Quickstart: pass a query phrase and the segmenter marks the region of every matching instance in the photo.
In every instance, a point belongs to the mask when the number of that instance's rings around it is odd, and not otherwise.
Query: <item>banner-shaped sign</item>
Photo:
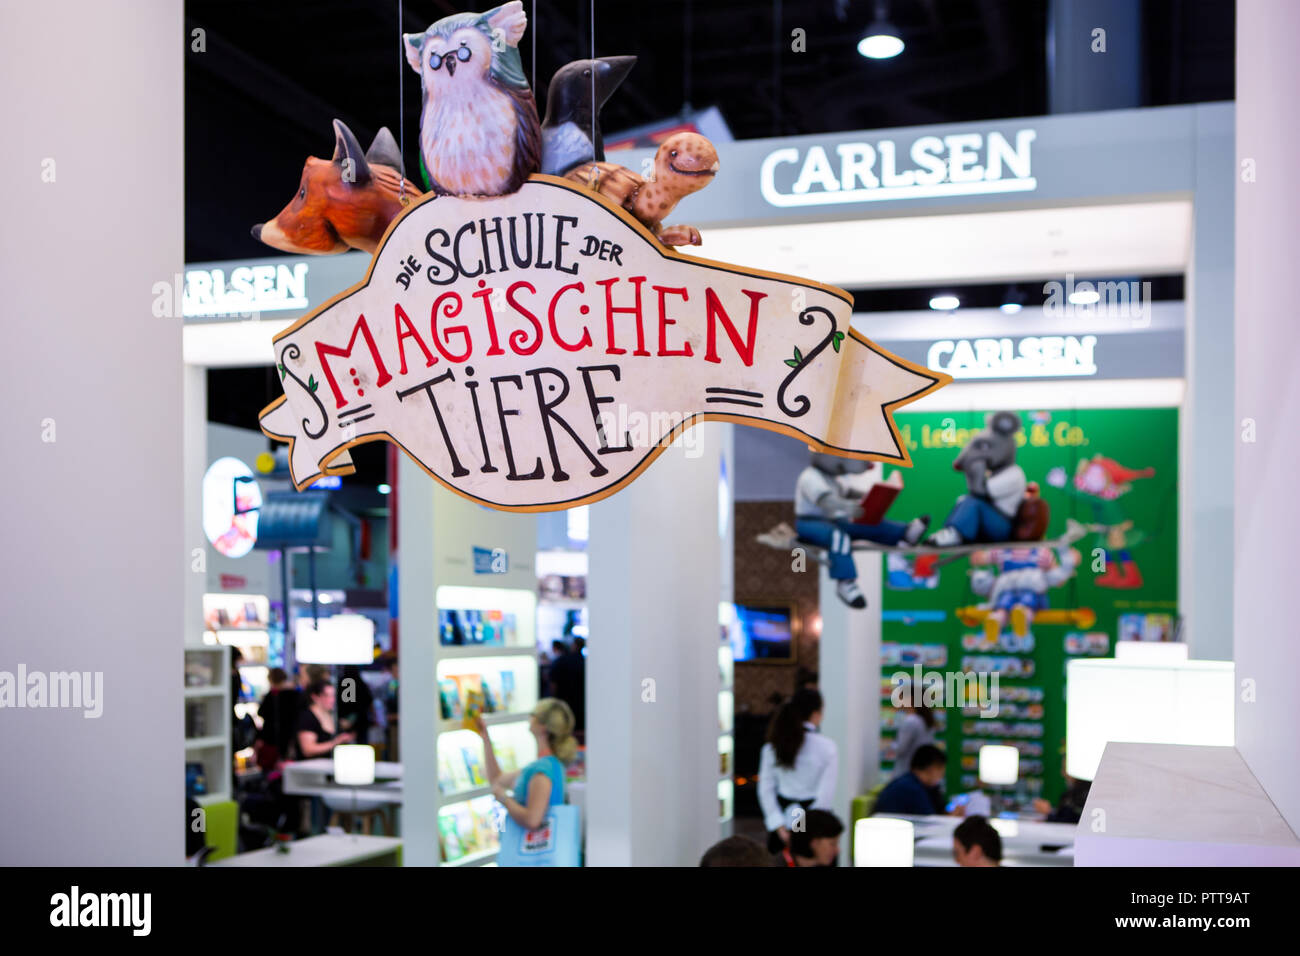
[[[352,471],[347,448],[373,439],[393,441],[442,484],[476,502],[502,510],[537,511],[565,508],[609,496],[635,478],[687,427],[710,419],[781,431],[822,451],[911,465],[890,413],[951,380],[890,354],[851,329],[852,297],[842,290],[805,280],[677,254],[666,248],[625,211],[565,180],[535,174],[517,193],[496,198],[425,197],[392,222],[364,279],[275,337],[275,354],[286,394],[260,413],[262,430],[290,445],[290,473],[299,490],[321,476]]]

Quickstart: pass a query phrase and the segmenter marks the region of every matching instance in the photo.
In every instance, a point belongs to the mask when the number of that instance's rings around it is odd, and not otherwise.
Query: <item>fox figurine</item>
[[[423,193],[403,175],[402,157],[390,130],[382,128],[364,154],[354,134],[340,119],[333,120],[336,142],[332,159],[307,158],[297,194],[273,220],[252,226],[252,236],[270,246],[288,253],[325,255],[338,254],[354,248],[373,254],[389,223],[402,211],[401,188],[404,182],[406,195],[413,200]]]

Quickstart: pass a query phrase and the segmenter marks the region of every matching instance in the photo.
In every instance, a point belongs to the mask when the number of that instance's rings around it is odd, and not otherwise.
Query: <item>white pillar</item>
[[[153,315],[153,284],[171,281],[183,266],[183,6],[170,0],[70,0],[61,4],[5,3],[0,51],[6,145],[0,154],[6,201],[0,268],[7,362],[1,381],[6,462],[0,473],[0,499],[6,503],[0,671],[77,672],[102,675],[102,712],[92,720],[81,707],[0,710],[0,864],[82,866],[176,865],[184,860],[182,597],[189,565],[182,528],[181,317]]]
[[[717,532],[719,459],[718,426],[709,423],[687,437],[696,449],[669,448],[630,486],[591,507],[588,588],[591,637],[587,668],[587,864],[593,866],[692,866],[719,835],[717,728],[717,647],[719,642],[720,540]]]
[[[1294,157],[1300,153],[1300,132],[1294,120],[1294,91],[1300,84],[1300,68],[1293,48],[1300,31],[1300,7],[1292,2],[1248,0],[1237,5],[1237,39],[1236,312],[1236,416],[1231,424],[1236,468],[1234,654],[1239,690],[1236,717],[1237,748],[1290,827],[1300,834],[1300,768],[1296,761],[1296,728],[1300,726],[1300,696],[1295,693],[1294,676],[1300,666],[1300,644],[1294,603],[1295,537],[1300,525],[1300,499],[1295,486],[1300,463],[1300,394],[1294,370],[1300,335],[1293,308],[1297,260],[1300,256],[1300,199],[1291,180]]]
[[[397,495],[398,533],[399,663],[399,751],[403,768],[403,796],[402,829],[404,866],[437,866],[440,860],[437,819],[438,787],[436,740],[440,724],[439,699],[436,671],[437,611],[435,577],[435,533],[433,480],[404,453],[399,456]]]
[[[1191,657],[1223,661],[1230,658],[1233,602],[1230,582],[1233,574],[1233,454],[1235,435],[1233,420],[1233,214],[1233,131],[1229,114],[1212,106],[1197,107],[1193,243],[1186,288],[1185,360],[1186,393],[1180,416],[1179,499],[1179,578],[1178,601]]]
[[[834,811],[846,827],[841,843],[840,864],[852,865],[848,855],[851,801],[874,785],[879,775],[881,601],[882,561],[879,553],[857,553],[858,582],[869,604],[864,610],[851,609],[840,600],[824,565],[821,570],[819,600],[821,620],[819,685],[824,701],[823,733],[835,741],[838,749],[839,765]]]
[[[207,583],[207,562],[217,553],[208,543],[203,528],[202,481],[207,468],[207,368],[185,364],[183,371],[182,413],[183,417],[183,452],[184,548],[189,557],[184,590],[184,622],[182,638],[184,644],[201,644],[203,626],[203,597]],[[257,551],[251,559],[265,564],[265,556]]]

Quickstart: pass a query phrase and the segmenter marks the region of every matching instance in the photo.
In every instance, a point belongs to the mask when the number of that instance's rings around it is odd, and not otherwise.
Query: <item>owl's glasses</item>
[[[441,68],[444,59],[450,59],[450,55],[445,56],[435,52],[430,55],[429,60],[430,69],[435,71]],[[472,57],[472,52],[469,47],[462,45],[456,49],[454,55],[456,59],[462,62],[468,61]],[[452,69],[449,64],[449,69]]]

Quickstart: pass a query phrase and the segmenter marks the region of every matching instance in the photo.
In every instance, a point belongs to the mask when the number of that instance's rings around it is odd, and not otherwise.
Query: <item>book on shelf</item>
[[[460,748],[462,757],[468,776],[469,787],[484,787],[487,783],[482,760],[469,746]]]
[[[439,836],[444,860],[450,862],[457,860],[466,855],[466,849],[457,828],[457,822],[454,815],[450,813],[441,813],[438,817]]]
[[[519,769],[517,754],[513,745],[508,743],[497,744],[494,742],[493,747],[497,760],[499,766],[502,771],[507,773]]]
[[[449,678],[439,679],[439,694],[441,715],[443,719],[460,719],[463,714],[461,707],[459,686],[455,680]]]
[[[503,711],[501,688],[499,675],[485,675],[482,681],[482,690],[484,698],[484,713],[490,713]]]
[[[501,691],[501,711],[512,713],[515,712],[515,673],[511,670],[505,670],[500,673]]]

